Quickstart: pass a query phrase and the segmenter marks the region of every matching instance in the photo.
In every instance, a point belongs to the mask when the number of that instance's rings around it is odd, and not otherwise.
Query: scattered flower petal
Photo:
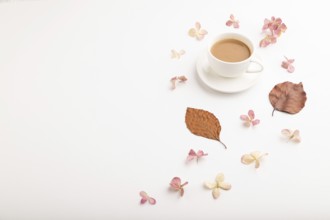
[[[265,19],[264,22],[264,24],[262,28],[262,31],[266,33],[266,34],[265,38],[260,41],[259,46],[262,47],[266,47],[271,44],[273,44],[277,42],[277,38],[281,36],[281,34],[285,32],[287,30],[287,26],[283,23],[281,18],[275,18],[273,15],[269,21],[269,19]]]
[[[259,46],[262,47],[267,47],[268,45],[276,43],[277,39],[277,38],[271,35],[266,35],[264,39],[261,40]]]
[[[171,180],[170,184],[170,188],[176,191],[179,191],[180,192],[180,196],[183,196],[184,194],[184,189],[183,187],[188,184],[187,180],[185,183],[181,184],[181,179],[179,177],[175,177]]]
[[[230,21],[229,19],[226,23],[226,25],[230,27],[231,26],[233,26],[235,28],[239,28],[239,20],[235,19],[234,15],[232,13],[230,16]]]
[[[241,158],[241,162],[244,164],[248,165],[254,162],[255,162],[255,168],[259,168],[260,164],[260,160],[265,156],[269,154],[267,153],[265,153],[263,154],[258,151],[254,151],[256,152],[253,152],[249,154],[244,154]]]
[[[292,59],[288,59],[286,56],[285,58],[286,60],[282,62],[281,66],[282,66],[285,70],[286,68],[289,73],[293,73],[295,69],[293,65],[293,62],[296,60]]]
[[[298,142],[297,143],[301,142],[301,139],[299,130],[293,130],[295,131],[288,129],[282,129],[281,133],[288,139],[288,141]]]
[[[180,59],[183,54],[184,56],[185,52],[184,50],[177,51],[173,49],[171,51],[171,58],[174,59]]]
[[[183,74],[182,76],[178,76],[172,77],[170,81],[172,85],[172,90],[174,90],[176,88],[177,80],[179,83],[183,83],[188,80]]]
[[[142,197],[140,201],[140,204],[144,204],[148,201],[151,205],[155,205],[156,204],[156,200],[153,198],[149,196],[148,195],[145,191],[141,191],[140,194],[141,198]]]
[[[248,113],[248,115],[242,115],[241,114],[240,119],[244,121],[244,125],[248,127],[252,126],[250,125],[254,126],[260,123],[260,120],[259,119],[255,119],[255,115],[253,110],[249,110]]]
[[[200,41],[201,40],[203,39],[206,34],[208,34],[207,30],[201,29],[201,24],[198,22],[196,22],[195,25],[195,27],[190,29],[189,30],[188,32],[189,36],[193,37]]]
[[[205,182],[204,185],[207,188],[212,190],[212,194],[214,199],[217,199],[220,195],[220,189],[226,190],[230,190],[231,189],[231,185],[229,183],[225,183],[224,180],[224,174],[222,173],[220,173],[216,176],[215,181],[216,182]]]
[[[189,153],[186,160],[189,162],[190,161],[195,159],[196,158],[197,163],[198,161],[198,160],[204,156],[207,156],[208,154],[203,152],[202,150],[198,150],[197,153],[192,149],[189,152]]]

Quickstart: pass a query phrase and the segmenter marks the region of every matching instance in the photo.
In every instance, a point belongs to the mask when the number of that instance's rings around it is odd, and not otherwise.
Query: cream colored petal
[[[260,162],[257,158],[257,160],[255,160],[255,168],[259,168],[260,164]]]
[[[288,129],[282,129],[281,132],[284,136],[289,137],[291,136],[292,131]]]
[[[227,183],[221,182],[219,185],[220,188],[226,190],[230,190],[231,188],[231,184]]]
[[[260,158],[261,154],[259,151],[255,151],[250,154],[250,155],[256,159]]]
[[[253,157],[249,154],[246,154],[241,157],[241,162],[244,164],[251,164],[254,160],[255,162],[255,158]]]
[[[301,138],[298,136],[296,137],[294,137],[293,141],[298,143],[301,142]]]
[[[224,174],[223,173],[219,173],[216,177],[216,179],[215,179],[217,183],[223,182],[224,180]]]
[[[171,57],[172,59],[177,58],[178,58],[178,54],[177,51],[173,50],[171,50]]]
[[[220,188],[214,188],[212,191],[213,198],[216,199],[220,196]]]
[[[192,28],[191,28],[188,33],[190,35],[188,36],[195,37],[196,37],[197,33],[196,29]]]
[[[302,141],[301,140],[300,135],[300,131],[299,130],[295,130],[293,133],[293,141],[298,142]]]
[[[205,181],[204,186],[209,189],[214,189],[217,185],[217,183],[213,182],[206,182]]]

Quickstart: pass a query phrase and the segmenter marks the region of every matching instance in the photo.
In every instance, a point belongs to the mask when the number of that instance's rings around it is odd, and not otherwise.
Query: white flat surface
[[[329,111],[329,67],[330,47],[327,41],[329,34],[327,23],[328,8],[326,1],[200,1],[119,1],[97,0],[11,1],[0,1],[0,220],[95,219],[268,219],[330,219],[330,180]],[[212,38],[222,32],[235,31],[248,35],[256,45],[262,39],[261,30],[264,18],[281,17],[288,28],[275,45],[256,49],[266,67],[259,83],[242,93],[222,94],[205,87],[198,79],[196,72],[197,58]],[[278,112],[271,116],[272,109],[267,96],[274,85],[285,81],[303,82],[307,97],[306,107],[296,116]],[[186,107],[200,108],[214,113],[222,124],[221,139],[229,147],[226,151],[218,142],[195,136],[188,131],[184,122]],[[220,199],[214,200],[210,191],[203,188],[203,181],[214,179],[218,172],[223,172],[232,189],[221,193]],[[256,150],[269,153],[258,170],[240,163],[241,155]],[[184,198],[168,190],[169,182],[175,175],[188,182]],[[300,129],[302,142],[297,145],[282,140],[280,132],[282,128]],[[253,128],[245,128],[238,117],[252,108],[262,123]],[[187,32],[197,20],[210,33],[200,42],[188,36]],[[198,163],[185,164],[185,158],[191,148],[196,150],[201,149],[209,155]],[[284,55],[295,60],[296,71],[291,75],[280,67]],[[158,200],[155,206],[139,204],[141,189]],[[175,75],[186,75],[189,80],[172,91],[169,80]],[[238,31],[224,25],[232,12],[240,21],[241,27]],[[180,60],[170,59],[171,49],[187,51]]]

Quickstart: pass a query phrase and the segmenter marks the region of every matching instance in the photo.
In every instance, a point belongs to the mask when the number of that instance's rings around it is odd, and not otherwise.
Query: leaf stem
[[[272,112],[272,116],[273,116],[276,109],[274,108]]]
[[[227,148],[227,147],[220,139],[219,141],[225,148],[226,150]]]

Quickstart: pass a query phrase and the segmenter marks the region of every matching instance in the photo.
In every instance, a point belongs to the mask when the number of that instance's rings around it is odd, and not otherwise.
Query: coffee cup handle
[[[250,68],[250,65],[249,68],[245,71],[248,73],[257,73],[263,71],[264,67],[263,66],[260,62],[255,60],[251,60],[250,62],[250,64],[253,63],[257,64],[253,66],[259,66],[256,68]]]

